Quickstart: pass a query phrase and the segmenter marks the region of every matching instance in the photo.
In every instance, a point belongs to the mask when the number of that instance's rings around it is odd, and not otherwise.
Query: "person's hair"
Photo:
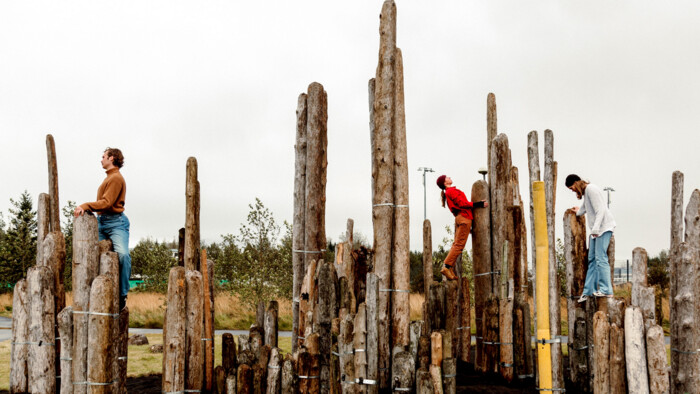
[[[122,168],[122,167],[124,163],[124,158],[122,153],[119,149],[107,147],[104,152],[107,154],[107,157],[113,157],[113,165],[118,168]]]
[[[565,185],[567,188],[572,186],[573,184],[581,179],[578,175],[574,174],[571,174],[567,176],[565,181]]]
[[[446,195],[444,190],[442,190],[441,193],[441,199],[442,207],[444,208],[446,205]]]

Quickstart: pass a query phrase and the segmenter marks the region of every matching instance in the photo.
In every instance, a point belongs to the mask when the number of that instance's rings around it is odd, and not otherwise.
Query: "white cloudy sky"
[[[127,211],[132,223],[131,246],[145,236],[171,240],[184,223],[185,162],[190,155],[198,158],[200,174],[202,238],[216,242],[220,234],[237,232],[256,196],[281,220],[291,221],[296,101],[311,81],[321,82],[328,93],[328,132],[327,235],[337,240],[348,218],[355,218],[356,229],[372,239],[367,84],[377,65],[380,1],[140,1],[2,2],[0,10],[0,208],[6,215],[11,201],[27,189],[34,197],[47,190],[45,134],[53,133],[57,146],[61,202],[92,200],[104,175],[98,161],[105,146],[121,147],[127,159],[123,172],[128,182]],[[435,177],[446,172],[467,192],[485,163],[486,95],[496,93],[500,132],[506,132],[522,180],[527,179],[526,133],[551,128],[555,134],[555,158],[559,163],[557,234],[560,238],[563,210],[579,202],[563,185],[563,177],[573,171],[597,184],[616,188],[611,206],[617,220],[617,259],[630,258],[633,247],[644,246],[652,255],[669,246],[671,172],[685,172],[686,203],[692,189],[700,187],[700,72],[700,3],[693,1],[578,1],[462,1],[398,1],[398,44],[404,54],[406,115],[410,173],[411,247],[422,249],[423,192],[420,165],[436,169],[428,178],[428,218],[432,219],[436,247],[453,218],[439,206]],[[520,190],[528,198],[524,180]]]

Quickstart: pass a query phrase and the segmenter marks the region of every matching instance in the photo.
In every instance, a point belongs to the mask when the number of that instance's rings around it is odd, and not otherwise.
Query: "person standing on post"
[[[473,217],[472,208],[488,207],[488,203],[485,200],[473,203],[468,200],[465,194],[454,186],[451,178],[445,175],[441,175],[437,180],[437,184],[441,190],[441,201],[444,208],[447,202],[448,208],[455,217],[455,237],[454,242],[444,262],[444,265],[440,272],[449,280],[457,280],[458,278],[454,271],[454,265],[457,259],[462,253],[467,241],[471,228]]]
[[[613,291],[610,275],[610,269],[607,251],[616,223],[607,206],[603,192],[597,185],[591,184],[583,180],[577,174],[569,174],[565,181],[565,185],[576,194],[577,198],[584,200],[582,206],[572,208],[578,217],[586,213],[586,220],[590,229],[590,233],[588,257],[588,268],[583,293],[577,302],[585,302],[590,296],[603,297],[612,297]]]
[[[119,289],[120,293],[119,304],[120,311],[125,306],[129,285],[129,280],[131,272],[131,259],[129,251],[129,233],[130,223],[124,212],[126,189],[126,183],[119,170],[123,166],[124,160],[122,152],[118,149],[108,147],[103,154],[101,162],[102,166],[106,171],[106,177],[98,189],[97,196],[97,201],[84,203],[76,207],[73,215],[77,217],[86,212],[92,212],[98,215],[99,240],[111,239],[114,251],[118,254],[119,262]]]

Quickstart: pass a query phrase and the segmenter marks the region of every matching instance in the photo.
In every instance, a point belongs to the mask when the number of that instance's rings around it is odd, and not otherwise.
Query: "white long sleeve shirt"
[[[617,224],[607,206],[603,192],[599,187],[593,184],[588,184],[584,192],[584,201],[577,213],[577,217],[586,214],[586,219],[592,234],[600,235],[607,231],[613,231]]]

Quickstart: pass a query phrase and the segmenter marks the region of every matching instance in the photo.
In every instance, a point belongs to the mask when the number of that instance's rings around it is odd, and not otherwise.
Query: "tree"
[[[217,264],[217,274],[226,281],[226,289],[238,294],[243,302],[253,307],[261,301],[267,301],[278,296],[288,297],[291,290],[292,271],[291,252],[291,227],[287,225],[287,234],[281,246],[278,242],[280,228],[275,222],[272,212],[264,206],[260,199],[256,198],[255,203],[249,205],[250,210],[246,223],[241,225],[238,236],[230,234],[222,235],[222,243],[212,245],[212,256]]]
[[[662,299],[666,298],[670,286],[669,263],[669,254],[668,250],[662,250],[659,255],[648,259],[647,268],[647,281],[649,286],[654,286],[656,295],[655,299],[656,303],[655,308],[655,313],[658,325],[663,326]]]
[[[140,275],[144,281],[141,287],[144,290],[152,291],[162,293],[166,293],[168,288],[168,277],[171,268],[177,264],[177,260],[173,255],[171,249],[164,244],[148,238],[140,240],[138,244],[130,251],[132,262],[132,275]]]
[[[32,199],[28,192],[25,190],[17,201],[10,199],[11,204],[14,208],[9,209],[11,215],[8,230],[4,233],[1,251],[0,277],[5,284],[0,287],[0,291],[5,292],[18,281],[26,277],[27,269],[36,263],[37,228],[36,213],[33,209]]]

